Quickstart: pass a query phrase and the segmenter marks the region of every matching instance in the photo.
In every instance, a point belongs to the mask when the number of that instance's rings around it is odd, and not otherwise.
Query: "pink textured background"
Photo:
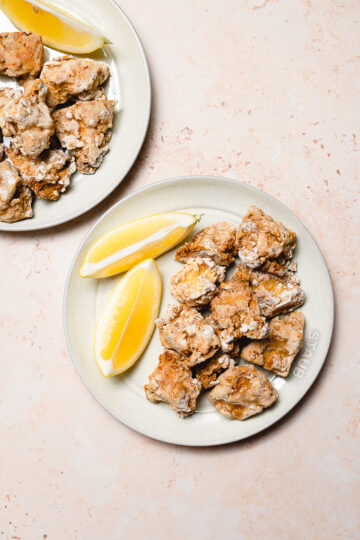
[[[359,170],[360,3],[356,0],[154,0],[122,0],[121,4],[140,34],[150,63],[154,95],[152,120],[146,142],[132,173],[102,205],[73,223],[46,232],[25,234],[0,234],[0,539],[137,539],[223,539],[306,540],[359,539],[359,482],[359,255],[360,249]],[[277,197],[299,216],[315,237],[328,263],[336,294],[336,325],[331,350],[322,373],[306,399],[278,425],[251,440],[218,448],[198,449],[175,447],[148,440],[118,423],[98,405],[80,381],[67,352],[62,327],[62,297],[66,273],[76,247],[92,223],[115,201],[141,186],[163,178],[184,174],[216,174],[241,179]]]

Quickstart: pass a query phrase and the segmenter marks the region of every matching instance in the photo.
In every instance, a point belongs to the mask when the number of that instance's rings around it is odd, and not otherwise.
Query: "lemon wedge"
[[[171,249],[185,238],[191,231],[200,218],[189,213],[173,212],[152,215],[126,223],[110,231],[93,243],[86,254],[79,271],[80,277],[103,278],[125,271],[146,258],[154,258]]]
[[[66,52],[83,54],[92,52],[102,47],[106,41],[104,37],[96,30],[65,12],[43,0],[32,0],[31,2],[26,0],[0,0],[0,6],[15,26],[24,31],[34,32],[40,34],[45,44],[56,49]]]
[[[161,281],[158,267],[153,259],[147,259],[136,266],[123,277],[115,288],[107,301],[99,318],[95,332],[94,351],[96,362],[103,375],[107,377],[119,374],[131,367],[141,355],[152,335],[159,310],[161,295]]]

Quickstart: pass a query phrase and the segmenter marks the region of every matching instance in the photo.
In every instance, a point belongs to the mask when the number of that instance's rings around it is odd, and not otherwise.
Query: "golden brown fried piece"
[[[236,233],[235,227],[229,222],[225,221],[221,221],[208,226],[197,233],[190,242],[179,248],[176,253],[176,259],[181,262],[187,262],[190,258],[201,257],[211,258],[216,264],[226,266],[230,264],[234,259],[234,249]]]
[[[9,161],[4,161],[0,163],[0,221],[10,223],[32,217],[32,195],[31,191],[23,182],[17,171]]]
[[[234,367],[235,363],[234,359],[230,355],[226,354],[219,350],[213,357],[198,365],[194,369],[194,375],[201,384],[204,389],[208,389],[214,386],[218,383],[218,378],[224,371],[230,367]]]
[[[55,107],[60,104],[66,103],[69,99],[74,99],[82,101],[92,100],[104,94],[101,85],[105,82],[109,75],[109,68],[106,64],[89,59],[81,59],[67,55],[65,56],[56,58],[46,63],[41,73],[40,77],[46,85],[48,89],[47,103],[51,107]]]
[[[198,257],[193,259],[189,259],[185,266],[178,271],[170,280],[170,291],[179,302],[194,307],[205,306],[213,299],[218,289],[218,283],[225,279],[226,268],[215,264],[213,260],[205,257],[203,258]]]
[[[61,145],[69,151],[69,153],[75,157],[77,169],[82,172],[88,174],[93,174],[100,165],[105,154],[107,153],[109,146],[115,102],[104,98],[86,102],[79,102],[69,107],[64,108],[54,112],[53,117],[55,124],[56,134],[60,141]]]
[[[266,317],[273,317],[281,313],[285,313],[293,310],[303,304],[305,300],[305,296],[304,291],[300,288],[298,279],[291,273],[281,277],[271,274],[259,271],[251,271],[251,289],[259,304],[261,314]]]
[[[190,369],[184,365],[182,357],[174,351],[165,350],[159,357],[159,363],[149,378],[149,383],[144,387],[147,399],[153,403],[164,402],[168,403],[174,410],[182,416],[187,416],[193,413],[196,407],[196,402],[201,390],[201,385],[199,381],[193,377]]]
[[[281,223],[274,220],[271,216],[267,215],[259,208],[255,206],[251,206],[242,221],[237,233],[237,239],[238,255],[241,263],[253,269],[259,267],[267,261],[276,259],[281,255],[285,260],[291,258],[294,249],[296,245],[296,235]],[[279,259],[276,264],[279,265]]]
[[[222,349],[226,352],[232,349],[233,341],[244,336],[256,339],[260,339],[266,337],[268,330],[268,326],[264,317],[261,315],[257,299],[252,293],[250,285],[250,277],[251,271],[242,265],[238,265],[235,273],[231,279],[220,284],[220,293],[211,301],[211,317],[217,327],[220,331],[220,338]]]
[[[7,103],[2,109],[0,117],[0,123],[4,136],[11,137],[13,145],[25,156],[32,158],[39,156],[50,144],[50,138],[54,132],[54,124],[51,116],[50,111],[45,102],[46,96],[46,88],[41,81],[38,79],[27,83],[24,92]]]
[[[218,379],[218,383],[207,395],[209,400],[220,413],[229,418],[239,420],[244,420],[254,415],[262,412],[264,408],[271,406],[277,399],[277,394],[264,374],[253,366],[246,365],[230,368],[223,373]]]
[[[21,32],[8,32],[0,34],[0,72],[11,77],[24,78],[33,78],[37,77],[41,70],[44,62],[44,51],[41,36],[35,33]]]
[[[267,339],[252,342],[243,348],[241,355],[243,359],[251,363],[262,366],[266,369],[274,372],[283,377],[287,377],[294,359],[298,353],[302,345],[304,324],[305,320],[303,314],[299,312],[295,312],[271,320],[269,326],[269,334]]]
[[[57,149],[50,149],[45,151],[40,157],[33,159],[24,156],[14,148],[10,146],[6,152],[9,158],[19,172],[24,181],[34,192],[40,199],[58,200],[60,196],[70,184],[70,177],[75,172],[76,168],[74,160],[67,152]]]
[[[184,356],[183,363],[190,367],[202,362],[213,355],[218,349],[220,345],[219,340],[210,322],[204,319],[196,309],[181,305],[177,306],[173,305],[168,305],[165,312],[162,317],[158,319],[157,324],[160,339],[163,346],[168,349],[171,349]]]

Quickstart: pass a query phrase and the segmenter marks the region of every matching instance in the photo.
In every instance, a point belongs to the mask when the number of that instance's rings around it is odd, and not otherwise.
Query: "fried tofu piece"
[[[251,338],[258,339],[266,337],[268,330],[268,325],[265,319],[261,314],[257,299],[252,293],[250,285],[250,278],[251,270],[239,264],[235,273],[231,279],[220,284],[220,293],[211,301],[211,317],[219,331],[221,345],[224,352],[231,350],[234,340],[238,339],[244,336]]]
[[[62,146],[68,150],[70,154],[75,157],[77,169],[83,173],[89,174],[93,174],[100,165],[104,156],[109,151],[109,146],[115,102],[104,98],[85,102],[79,102],[71,106],[58,110],[53,113],[53,117],[55,125],[56,134]]]
[[[274,220],[271,216],[267,215],[259,208],[255,206],[251,206],[242,221],[238,229],[236,242],[238,249],[238,255],[241,263],[253,269],[257,268],[269,260],[277,259],[281,255],[286,259],[291,258],[296,245],[296,237],[295,233],[288,229],[281,223]]]
[[[6,32],[0,34],[0,72],[10,77],[23,78],[35,78],[39,75],[44,63],[44,50],[42,40],[40,35],[34,33],[22,32]]]
[[[45,64],[40,76],[41,80],[46,84],[48,91],[47,102],[50,107],[55,107],[72,99],[83,101],[93,100],[105,94],[101,86],[109,76],[109,68],[106,64],[89,59],[77,58],[67,55],[65,56],[56,58],[50,61]]]
[[[203,361],[212,356],[219,349],[220,343],[212,324],[204,318],[196,309],[181,305],[168,305],[165,312],[162,317],[157,320],[157,325],[161,342],[164,347],[175,351],[184,357],[184,364],[191,367]]]
[[[50,138],[54,133],[54,123],[51,116],[50,111],[45,102],[46,96],[46,88],[41,81],[38,79],[27,83],[23,93],[6,103],[2,109],[0,116],[0,123],[4,136],[11,137],[13,145],[25,156],[35,158],[41,154],[50,144]]]
[[[300,288],[298,279],[291,273],[281,277],[271,274],[259,271],[251,271],[251,289],[259,304],[261,314],[266,317],[273,317],[281,313],[285,313],[293,310],[303,304],[305,300],[305,292]]]
[[[213,260],[205,257],[203,258],[198,257],[193,259],[189,259],[185,266],[172,276],[170,283],[170,291],[179,302],[189,306],[198,307],[207,305],[214,297],[218,289],[218,283],[225,279],[226,268],[215,264]]]
[[[0,221],[3,222],[11,223],[32,217],[32,195],[31,191],[23,182],[17,171],[9,161],[4,161],[0,163]]]
[[[209,400],[220,413],[228,418],[238,420],[244,420],[252,416],[262,412],[264,408],[271,406],[277,399],[277,394],[264,374],[253,366],[248,365],[232,367],[225,371],[218,379],[218,383],[207,395]]]
[[[33,190],[38,198],[52,200],[57,200],[70,184],[70,177],[76,170],[74,159],[66,152],[60,149],[51,149],[47,150],[39,157],[32,159],[24,156],[13,147],[11,146],[6,150],[7,155],[20,174],[26,184]]]
[[[182,416],[187,416],[193,413],[196,407],[196,402],[201,390],[201,383],[195,378],[193,378],[190,368],[184,365],[182,357],[174,351],[166,350],[159,356],[159,363],[149,378],[149,383],[145,385],[145,393],[148,400],[154,403],[165,402],[169,404],[173,410]]]
[[[234,259],[234,250],[236,234],[236,229],[230,222],[224,221],[219,221],[204,228],[195,235],[192,240],[177,250],[175,258],[180,262],[187,262],[189,259],[197,257],[204,257],[212,259],[217,265],[228,266]]]
[[[224,371],[230,367],[234,367],[235,363],[234,359],[230,355],[226,354],[219,350],[213,357],[198,365],[194,369],[194,375],[201,384],[203,389],[208,389],[214,386],[218,383],[218,378]]]
[[[305,319],[301,312],[295,312],[280,317],[276,317],[270,321],[268,338],[258,341],[252,342],[243,348],[241,355],[243,359],[249,362],[263,367],[268,370],[272,371],[278,375],[283,377],[287,377],[291,368],[293,361],[301,348],[303,339],[303,332]]]

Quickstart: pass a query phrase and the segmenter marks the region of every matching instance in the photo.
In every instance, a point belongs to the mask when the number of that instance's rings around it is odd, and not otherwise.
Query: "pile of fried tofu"
[[[0,127],[2,136],[7,137],[10,144],[0,146],[0,156],[8,158],[0,163],[0,221],[11,223],[33,216],[32,206],[33,196],[56,202],[69,186],[72,175],[76,170],[89,175],[96,171],[109,148],[115,102],[106,98],[103,85],[109,76],[109,67],[104,63],[89,59],[63,56],[44,63],[44,49],[41,37],[37,34],[24,32],[0,33],[0,73],[13,79],[18,83],[16,87],[0,87]]]
[[[222,221],[209,225],[196,234],[191,241],[177,250],[175,259],[185,264],[170,280],[170,291],[179,303],[168,305],[156,324],[164,351],[145,388],[146,397],[153,403],[166,402],[183,417],[195,412],[199,395],[204,389],[211,404],[224,416],[232,419],[243,420],[261,412],[276,402],[278,395],[265,373],[285,377],[289,375],[292,364],[302,345],[305,318],[302,313],[294,310],[304,303],[305,295],[295,274],[296,266],[293,254],[296,244],[296,234],[254,205],[248,209],[238,229],[230,222]],[[226,280],[227,273],[233,274]]]

